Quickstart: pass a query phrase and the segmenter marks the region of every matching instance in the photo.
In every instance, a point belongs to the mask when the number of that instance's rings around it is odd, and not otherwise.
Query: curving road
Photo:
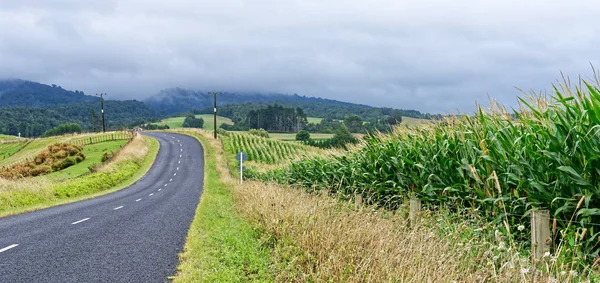
[[[0,218],[0,282],[166,282],[169,276],[175,274],[178,261],[178,253],[182,251],[183,245],[203,189],[203,149],[196,139],[188,136],[168,133],[145,133],[159,140],[161,146],[154,165],[142,179],[130,187],[108,195],[88,200],[15,216]]]

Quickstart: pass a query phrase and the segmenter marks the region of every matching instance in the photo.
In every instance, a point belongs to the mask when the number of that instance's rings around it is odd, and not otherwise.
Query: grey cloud
[[[107,92],[118,98],[143,98],[164,88],[177,86],[207,90],[212,89],[296,93],[374,105],[416,109],[429,112],[472,111],[476,101],[485,103],[489,95],[506,104],[515,105],[517,92],[512,86],[539,90],[548,89],[561,70],[572,76],[592,73],[588,63],[599,63],[596,48],[600,42],[599,31],[592,21],[600,10],[600,5],[593,1],[539,1],[419,0],[373,0],[279,1],[275,0],[171,1],[145,0],[97,1],[57,0],[17,1],[0,1],[0,77],[16,77],[59,84],[66,88],[95,92]]]

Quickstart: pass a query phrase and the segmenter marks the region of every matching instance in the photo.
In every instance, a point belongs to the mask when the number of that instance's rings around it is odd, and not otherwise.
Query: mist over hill
[[[168,115],[180,113],[194,109],[203,109],[209,107],[213,108],[214,100],[214,95],[206,92],[180,88],[169,88],[161,91],[157,94],[145,100],[146,103],[156,109],[159,113]],[[237,104],[251,102],[292,102],[313,103],[333,105],[369,107],[371,106],[357,104],[322,98],[301,96],[297,94],[292,95],[279,93],[240,92],[222,92],[217,95],[217,105]]]

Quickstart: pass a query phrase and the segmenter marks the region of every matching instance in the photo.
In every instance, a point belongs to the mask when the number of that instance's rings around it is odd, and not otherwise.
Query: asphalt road
[[[196,139],[188,136],[168,133],[146,133],[158,140],[161,146],[155,163],[146,176],[130,187],[108,195],[88,200],[15,216],[0,218],[0,282],[166,282],[169,276],[175,274],[178,261],[178,253],[182,251],[183,245],[203,189],[203,149]]]

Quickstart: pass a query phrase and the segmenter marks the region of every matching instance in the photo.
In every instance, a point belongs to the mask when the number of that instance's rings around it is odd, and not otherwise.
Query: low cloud
[[[592,20],[600,11],[600,4],[593,1],[531,1],[429,0],[390,1],[328,0],[324,1],[228,0],[221,1],[145,0],[81,1],[77,0],[47,1],[0,1],[0,77],[29,79],[93,93],[106,91],[113,98],[144,98],[165,88],[178,86],[206,90],[281,92],[323,97],[372,105],[414,109],[439,113],[472,111],[476,101],[487,103],[488,95],[509,106],[515,105],[518,92],[513,86],[541,91],[549,88],[562,71],[571,76],[592,75],[589,63],[598,64],[597,47],[600,43],[599,33]]]

